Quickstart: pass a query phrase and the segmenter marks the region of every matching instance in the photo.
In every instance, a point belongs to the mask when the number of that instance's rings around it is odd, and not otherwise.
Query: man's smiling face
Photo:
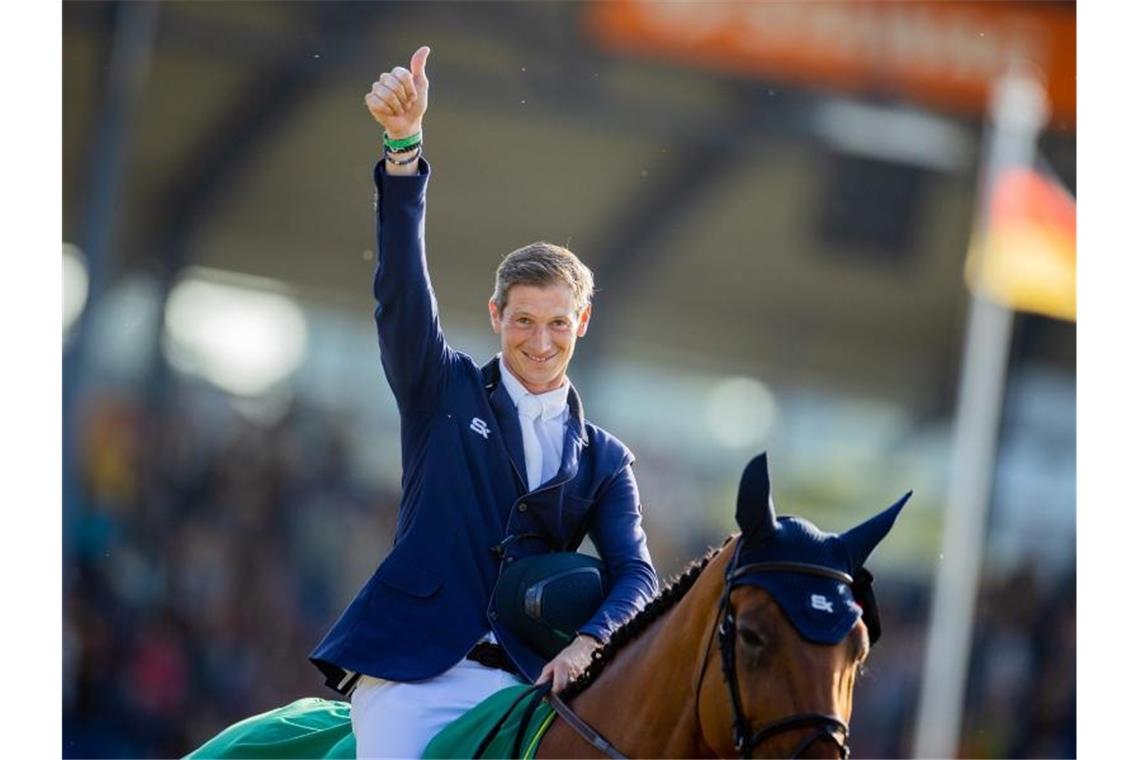
[[[590,304],[577,313],[571,288],[566,283],[559,282],[545,287],[518,284],[511,287],[507,294],[506,304],[501,313],[493,299],[489,302],[492,329],[500,336],[502,356],[509,369],[531,393],[538,394],[561,387],[577,340],[585,334],[590,316]]]

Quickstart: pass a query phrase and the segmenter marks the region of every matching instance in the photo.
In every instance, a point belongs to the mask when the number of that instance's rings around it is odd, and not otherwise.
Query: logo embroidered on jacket
[[[474,417],[470,425],[470,429],[479,434],[486,440],[489,436],[490,431],[485,421],[478,417]]]
[[[832,602],[830,601],[824,596],[816,594],[811,594],[811,605],[813,609],[819,610],[831,613],[834,612]]]

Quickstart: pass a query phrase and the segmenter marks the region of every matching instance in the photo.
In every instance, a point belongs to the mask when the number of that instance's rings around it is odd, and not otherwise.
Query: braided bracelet
[[[405,159],[398,159],[394,158],[391,151],[385,150],[385,157],[387,161],[396,166],[404,166],[412,163],[420,158],[422,151],[422,145],[416,145],[414,150],[410,156]]]
[[[414,148],[422,143],[422,130],[408,137],[396,139],[392,138],[385,132],[383,139],[384,147],[391,152],[403,152]]]

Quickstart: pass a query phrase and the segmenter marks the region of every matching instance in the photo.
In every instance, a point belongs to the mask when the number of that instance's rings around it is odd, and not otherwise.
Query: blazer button
[[[518,510],[519,512],[524,513],[528,510],[528,506],[525,502],[518,504]]]

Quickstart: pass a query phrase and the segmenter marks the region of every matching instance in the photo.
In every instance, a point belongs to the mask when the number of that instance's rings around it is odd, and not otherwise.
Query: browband
[[[784,572],[814,575],[839,581],[849,586],[853,586],[855,580],[846,573],[823,566],[813,564],[790,561],[766,561],[746,565],[735,570],[729,575],[727,580],[732,584],[742,577],[757,572]]]

